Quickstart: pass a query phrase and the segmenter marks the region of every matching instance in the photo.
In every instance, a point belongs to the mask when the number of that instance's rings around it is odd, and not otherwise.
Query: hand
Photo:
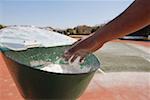
[[[94,35],[89,35],[88,37],[81,39],[73,44],[71,47],[72,48],[70,48],[65,52],[64,57],[67,61],[71,58],[70,62],[71,61],[72,62],[78,57],[80,57],[80,62],[82,62],[86,55],[95,51],[101,47],[102,47],[104,43],[99,41],[98,41],[97,37],[93,34]]]

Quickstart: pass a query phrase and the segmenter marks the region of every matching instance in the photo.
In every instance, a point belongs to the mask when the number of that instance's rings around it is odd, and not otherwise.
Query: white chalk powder
[[[63,70],[60,64],[50,64],[40,69],[45,71],[52,72],[63,73]]]
[[[34,61],[36,62],[32,61],[30,64],[32,65],[43,64],[43,67],[39,69],[41,70],[50,72],[61,73],[82,73],[89,72],[91,68],[91,67],[84,66],[82,69],[79,61],[80,59],[80,57],[78,57],[72,64],[69,59],[69,63],[67,64],[60,64],[60,62],[62,59],[63,58],[59,58],[58,61],[57,59],[55,63],[47,62],[46,61],[44,65],[43,62],[44,61],[38,61],[40,62]]]

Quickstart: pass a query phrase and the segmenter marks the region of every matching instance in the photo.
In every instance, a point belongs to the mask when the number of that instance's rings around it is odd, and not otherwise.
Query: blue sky
[[[114,18],[126,9],[133,1],[134,0],[0,0],[0,23],[6,25],[28,25],[45,26],[49,26],[57,28],[61,28],[74,27],[74,26],[86,24],[87,25],[95,25],[108,22],[108,21],[113,19]]]

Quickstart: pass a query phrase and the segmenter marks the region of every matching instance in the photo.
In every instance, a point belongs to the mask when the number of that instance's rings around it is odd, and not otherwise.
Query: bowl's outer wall
[[[96,71],[89,72],[91,73],[79,74],[72,74],[68,75],[62,74],[58,74],[47,72],[46,72],[36,69],[30,67],[17,63],[5,56],[4,55],[4,59],[9,70],[20,92],[24,98],[31,99],[53,99],[75,99],[79,97],[84,91],[88,85],[95,72]]]

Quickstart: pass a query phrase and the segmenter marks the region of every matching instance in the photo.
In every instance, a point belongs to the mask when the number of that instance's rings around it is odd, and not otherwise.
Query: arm
[[[71,56],[74,56],[71,61],[73,62],[78,56],[81,56],[81,60],[89,53],[91,53],[102,47],[104,43],[105,43],[113,39],[115,39],[131,33],[136,31],[150,24],[150,0],[137,0],[127,8],[124,12],[114,19],[107,24],[101,29],[99,29],[94,33],[86,38],[79,41],[72,46],[64,55],[67,61]]]
[[[136,0],[132,5],[120,15],[113,20],[107,24],[106,25],[105,27],[100,30],[99,30],[94,34],[100,38],[97,39],[101,39],[105,41],[106,42],[123,36],[136,31],[150,24],[150,0]]]

